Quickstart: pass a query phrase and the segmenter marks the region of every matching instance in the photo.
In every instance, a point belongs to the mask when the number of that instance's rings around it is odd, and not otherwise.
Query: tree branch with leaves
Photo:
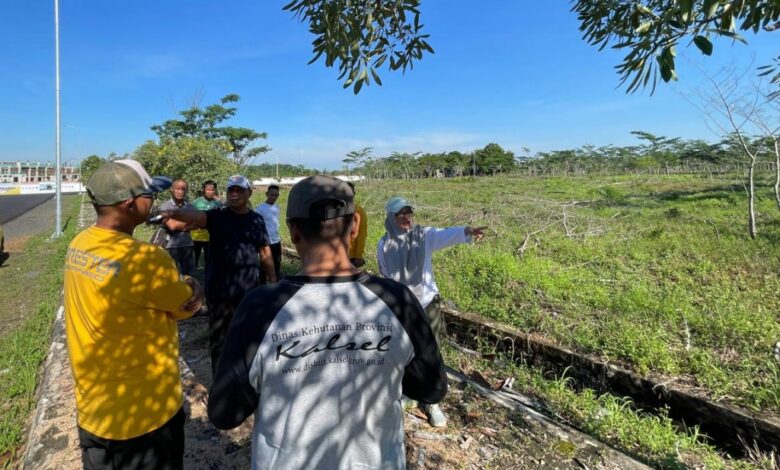
[[[302,22],[308,22],[309,30],[315,37],[312,43],[314,56],[308,64],[314,63],[323,56],[327,67],[338,66],[344,88],[352,87],[355,94],[373,81],[378,85],[382,85],[378,71],[385,63],[390,71],[412,69],[415,61],[421,60],[424,53],[435,53],[427,41],[429,35],[421,33],[423,26],[420,22],[420,0],[293,0],[284,7]]]
[[[628,51],[621,64],[616,66],[621,85],[627,84],[627,92],[632,92],[650,85],[654,91],[659,74],[665,83],[678,78],[675,68],[676,46],[687,38],[705,55],[711,55],[714,48],[710,38],[718,36],[746,42],[736,31],[775,31],[780,23],[780,3],[776,0],[643,0],[576,0],[572,9],[578,16],[583,37],[589,44],[599,46],[600,50],[608,46],[614,49]],[[763,70],[769,74],[780,68],[780,62]]]

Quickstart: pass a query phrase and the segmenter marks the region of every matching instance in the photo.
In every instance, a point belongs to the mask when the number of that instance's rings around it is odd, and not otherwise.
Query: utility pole
[[[55,177],[55,197],[56,201],[55,216],[55,231],[52,238],[59,238],[62,234],[62,224],[61,183],[61,149],[60,96],[60,62],[59,39],[59,0],[54,0],[55,30],[55,112],[56,154]]]

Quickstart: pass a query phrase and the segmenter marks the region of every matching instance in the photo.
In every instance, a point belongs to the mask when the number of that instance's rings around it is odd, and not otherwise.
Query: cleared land
[[[374,245],[384,231],[382,205],[391,195],[402,194],[414,202],[418,223],[442,226],[460,224],[489,225],[491,232],[487,240],[475,246],[459,246],[435,255],[438,283],[446,300],[460,309],[480,313],[583,351],[616,361],[645,374],[661,374],[711,395],[772,414],[780,409],[778,368],[771,351],[780,334],[778,323],[778,261],[775,248],[780,234],[780,216],[766,183],[759,190],[759,240],[747,238],[744,191],[739,178],[655,177],[625,177],[538,179],[508,177],[450,180],[420,180],[359,183],[358,198],[369,213],[368,269],[376,271]],[[514,375],[518,389],[538,398],[556,415],[656,467],[772,468],[771,456],[751,456],[750,461],[725,460],[690,430],[681,430],[665,417],[636,412],[624,399],[571,389],[565,379],[547,376],[536,370],[506,365],[499,360],[474,363],[449,351],[447,363],[462,370],[477,369],[491,381]],[[145,239],[149,233],[139,229],[136,235]],[[255,204],[262,199],[261,191],[255,192]],[[285,208],[285,190],[279,203]],[[46,343],[45,332],[38,340]]]
[[[376,270],[373,248],[384,231],[382,204],[393,194],[402,194],[415,204],[417,223],[443,226],[460,224],[487,225],[491,233],[477,246],[460,246],[435,254],[434,263],[443,297],[460,309],[481,314],[552,339],[561,344],[623,364],[643,374],[663,374],[718,399],[723,399],[754,409],[776,412],[780,409],[780,366],[773,356],[773,347],[780,338],[780,266],[776,247],[780,238],[780,216],[768,184],[759,188],[757,205],[759,237],[755,242],[747,237],[745,191],[739,178],[651,177],[626,176],[574,178],[495,178],[374,182],[358,185],[358,197],[369,214],[368,267]]]

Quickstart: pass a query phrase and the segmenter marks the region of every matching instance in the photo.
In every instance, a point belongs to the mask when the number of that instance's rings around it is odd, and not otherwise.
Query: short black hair
[[[347,181],[348,186],[349,185],[353,192],[353,196],[356,193],[355,188],[355,186],[353,182],[349,181]]]
[[[279,186],[274,184],[275,185],[269,185],[267,189],[267,191],[269,191],[273,189],[276,189],[278,192],[280,189],[280,187]]]
[[[217,183],[213,180],[206,180],[202,185],[202,189],[205,190],[206,186],[213,186],[216,191],[217,187]]]
[[[300,218],[289,218],[288,222],[300,230],[302,238],[308,242],[327,242],[336,239],[344,238],[349,232],[353,218],[353,214],[346,215],[324,220]],[[337,201],[323,201],[322,207],[317,208],[322,210],[337,209]]]

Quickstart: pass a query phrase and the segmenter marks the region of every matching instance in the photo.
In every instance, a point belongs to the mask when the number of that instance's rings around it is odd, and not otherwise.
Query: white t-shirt
[[[265,222],[266,230],[268,234],[270,243],[273,244],[279,243],[281,240],[279,233],[279,216],[280,210],[277,204],[270,205],[264,202],[257,206],[256,210],[263,218]]]

